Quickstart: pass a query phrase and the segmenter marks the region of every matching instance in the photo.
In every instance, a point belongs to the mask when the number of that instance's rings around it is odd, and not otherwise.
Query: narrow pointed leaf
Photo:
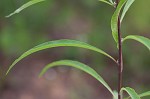
[[[44,1],[46,0],[32,0],[28,2],[23,5],[12,13],[5,17],[9,17],[20,12],[26,8],[30,7],[30,6],[40,2]]]
[[[150,50],[150,39],[142,36],[134,35],[130,35],[126,37],[125,37],[122,42],[127,41],[125,40],[131,39],[135,40],[143,44],[144,45]]]
[[[150,96],[150,91],[146,91],[148,92],[145,92],[141,94],[139,94],[140,99],[141,98],[145,97]],[[130,97],[126,97],[128,98],[124,98],[126,99],[130,99]]]
[[[118,25],[117,27],[118,19],[119,15],[121,10],[123,6],[127,0],[120,0],[120,1],[111,19],[111,28],[113,37],[116,43],[118,43]]]
[[[139,95],[141,97],[143,97],[150,96],[150,91],[146,91],[148,92],[145,92]]]
[[[126,13],[135,0],[128,0],[126,3],[121,16],[121,17],[120,21],[121,19],[121,23]]]
[[[121,88],[121,91],[126,91],[129,95],[131,98],[132,99],[140,99],[139,95],[135,92],[135,90],[129,87],[125,87],[127,88]]]
[[[95,70],[88,66],[82,63],[77,61],[67,60],[59,60],[61,61],[56,61],[49,64],[44,67],[39,76],[41,77],[47,70],[53,67],[60,66],[64,66],[62,65],[69,66],[76,68],[85,72],[91,75],[92,76],[101,83],[104,85],[102,86],[105,86],[113,96],[114,96],[113,92],[111,88],[109,86],[104,80]]]
[[[111,3],[105,0],[98,0],[102,2],[103,2],[112,6],[114,4],[112,3]]]
[[[63,40],[59,40],[51,41],[44,43],[34,47],[21,55],[18,59],[15,60],[9,68],[6,74],[7,75],[9,71],[13,68],[14,65],[24,58],[30,55],[31,54],[45,49],[57,47],[63,47],[61,46],[68,47],[66,46],[71,47],[78,47],[88,49],[102,54],[108,57],[114,61],[116,62],[116,60],[108,54],[100,49],[97,48],[86,43],[74,40],[70,40],[64,39]]]

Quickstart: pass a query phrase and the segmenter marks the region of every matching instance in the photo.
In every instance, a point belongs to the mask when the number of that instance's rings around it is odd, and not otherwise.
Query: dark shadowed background
[[[110,24],[111,17],[114,11],[114,9],[106,4],[102,3],[97,0],[46,0],[45,2],[39,3],[30,7],[26,9],[20,13],[13,16],[9,18],[4,17],[9,14],[29,0],[0,0],[0,77],[3,78],[6,71],[12,62],[24,52],[29,49],[41,43],[48,41],[60,39],[73,39],[83,41],[100,48],[104,50],[113,56],[117,59],[117,49],[111,33]],[[41,78],[38,78],[38,75],[41,69],[47,64],[51,62],[56,60],[67,59],[77,60],[89,65],[97,71],[109,84],[113,90],[117,90],[117,68],[116,64],[106,57],[100,54],[89,51],[81,48],[60,47],[58,48],[48,49],[34,54],[26,58],[20,62],[16,65],[5,79],[0,79],[0,99],[112,99],[112,98],[108,91],[96,80],[92,77],[85,73],[73,68],[65,67],[59,67],[51,69]],[[141,44],[131,40],[130,40],[123,44],[124,71],[123,74],[124,81],[123,85],[131,87],[135,89],[139,93],[146,91],[150,89],[150,54],[148,49]],[[141,35],[150,38],[150,12],[149,10],[150,0],[136,0],[123,21],[122,30],[123,38],[129,34]],[[143,99],[149,99],[148,97]]]

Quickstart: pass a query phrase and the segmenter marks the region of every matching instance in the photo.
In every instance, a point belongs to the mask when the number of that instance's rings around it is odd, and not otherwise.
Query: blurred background
[[[30,0],[0,0],[0,77],[3,78],[6,71],[12,62],[24,52],[29,49],[35,46],[44,42],[53,40],[62,39],[73,39],[83,41],[102,49],[117,59],[118,55],[117,49],[111,33],[110,24],[111,17],[114,11],[114,9],[108,5],[100,2],[97,0],[46,0],[45,2],[39,3],[24,10],[20,13],[13,16],[9,18],[4,17],[9,14],[19,7]],[[0,84],[0,99],[112,99],[111,95],[99,82],[89,75],[76,69],[68,67],[59,67],[51,69],[41,78],[38,78],[38,75],[41,69],[47,64],[51,62],[56,60],[67,59],[77,60],[86,64],[90,66],[98,72],[106,81],[110,85],[113,90],[117,90],[117,68],[116,64],[106,57],[100,54],[87,50],[79,48],[62,47],[58,48],[49,49],[33,54],[20,62],[15,66],[9,74],[6,79],[1,79]],[[123,76],[123,85],[131,87],[138,91],[136,93],[141,93],[150,89],[150,54],[148,49],[141,44],[135,41],[129,40],[123,46],[124,69]],[[150,1],[148,0],[136,0],[132,7],[131,7],[123,21],[122,30],[123,38],[129,34],[141,35],[150,38],[150,13],[149,9]],[[145,99],[149,99],[150,97],[146,97]]]

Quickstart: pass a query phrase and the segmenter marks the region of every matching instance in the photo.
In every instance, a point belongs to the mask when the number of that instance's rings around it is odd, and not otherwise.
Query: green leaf
[[[104,80],[95,70],[88,66],[84,64],[77,61],[67,60],[59,60],[61,61],[56,61],[49,64],[44,67],[39,76],[41,77],[48,69],[53,67],[60,66],[64,65],[73,67],[83,71],[91,75],[92,76],[105,86],[110,92],[113,96],[114,96],[113,92],[111,88],[109,86]]]
[[[109,2],[105,0],[98,0],[100,1],[110,5],[113,6],[113,3],[111,2]],[[110,1],[111,1],[112,0],[110,0]]]
[[[140,99],[139,95],[135,92],[135,90],[129,87],[125,87],[127,88],[121,88],[121,92],[124,91],[125,91],[130,95],[131,99]]]
[[[121,0],[118,5],[111,19],[111,28],[113,37],[116,43],[118,43],[118,25],[117,27],[118,22],[118,18],[121,10],[123,6],[127,0]]]
[[[143,97],[150,96],[150,91],[146,91],[148,92],[145,92],[139,95],[141,97]]]
[[[46,0],[32,0],[28,2],[23,5],[12,13],[5,17],[9,17],[13,15],[18,13],[26,8],[28,8],[30,6],[40,2],[44,1]]]
[[[142,36],[134,35],[130,35],[126,37],[125,37],[122,42],[126,41],[124,40],[132,39],[137,41],[143,44],[144,45],[150,50],[150,39]]]
[[[150,96],[150,91],[146,91],[148,92],[145,92],[141,94],[139,94],[139,96],[140,98],[148,96]],[[128,97],[124,99],[129,99],[131,97]]]
[[[115,89],[113,92],[114,94],[113,99],[118,99],[118,93]]]
[[[9,68],[6,74],[7,75],[9,71],[13,68],[14,65],[24,58],[30,55],[31,54],[45,49],[57,47],[63,47],[61,46],[68,47],[66,46],[71,47],[78,47],[88,49],[102,54],[110,58],[114,61],[116,62],[116,60],[108,54],[100,49],[97,48],[86,43],[74,40],[70,40],[64,39],[63,40],[59,40],[51,41],[44,43],[34,47],[21,55],[18,59],[15,60]]]
[[[126,13],[135,0],[128,0],[126,3],[121,16],[121,17],[120,21],[121,19],[121,23]]]

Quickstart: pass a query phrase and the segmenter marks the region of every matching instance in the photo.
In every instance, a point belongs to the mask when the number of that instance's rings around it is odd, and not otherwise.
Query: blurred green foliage
[[[8,57],[12,55],[16,57],[28,49],[36,45],[49,40],[54,39],[68,38],[81,40],[82,41],[88,42],[93,45],[101,48],[112,55],[114,55],[117,59],[117,50],[111,34],[110,24],[111,16],[114,11],[111,7],[96,0],[46,0],[46,1],[28,8],[20,13],[13,16],[9,18],[4,17],[9,14],[29,0],[1,0],[0,3],[0,50],[4,55],[4,56]],[[137,88],[142,88],[147,91],[150,87],[149,83],[150,83],[149,71],[150,69],[150,63],[149,59],[150,59],[149,51],[144,47],[140,44],[133,41],[129,41],[124,44],[123,50],[125,67],[124,77],[125,79],[125,85],[129,84],[132,85],[134,81],[138,84],[133,86]],[[150,1],[148,0],[136,0],[123,20],[122,31],[123,36],[130,34],[135,34],[147,36],[150,39],[150,27],[149,29],[150,21],[150,13],[149,9]],[[104,73],[106,68],[113,68],[114,64],[109,61],[102,56],[97,55],[97,53],[90,53],[84,50],[74,49],[69,49],[63,51],[62,56],[68,58],[66,57],[73,58],[78,58],[83,60],[87,62],[92,66],[98,71]],[[117,78],[114,73],[113,76],[113,80]],[[130,80],[134,78],[136,80]],[[143,80],[140,82],[137,80]],[[133,71],[131,74],[131,70]],[[116,83],[115,81],[112,83]]]

